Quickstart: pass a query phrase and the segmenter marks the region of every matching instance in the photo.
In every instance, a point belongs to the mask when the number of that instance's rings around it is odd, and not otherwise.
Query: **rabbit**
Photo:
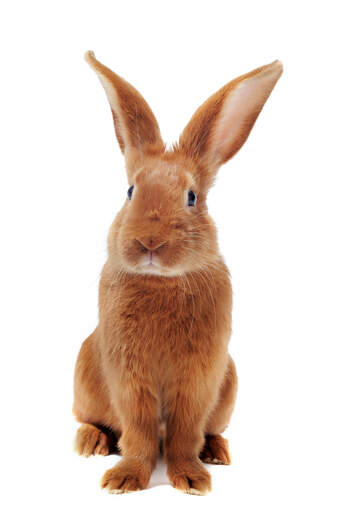
[[[148,104],[135,88],[96,59],[90,50],[84,58],[97,74],[105,90],[111,109],[118,143],[124,156],[129,186],[125,203],[110,228],[107,245],[108,257],[101,274],[99,289],[99,322],[93,333],[84,341],[77,360],[74,381],[74,415],[81,424],[76,434],[75,449],[81,455],[106,455],[118,449],[123,458],[103,475],[101,486],[113,494],[141,490],[147,487],[162,446],[171,485],[184,493],[203,495],[211,490],[211,478],[203,463],[231,464],[228,442],[221,435],[229,424],[237,393],[237,376],[234,362],[228,352],[231,329],[232,292],[229,272],[219,251],[215,224],[207,212],[206,197],[220,166],[233,157],[245,142],[259,114],[282,72],[282,64],[278,61],[258,68],[230,82],[213,95],[195,112],[176,144],[167,149],[162,139],[158,124]]]

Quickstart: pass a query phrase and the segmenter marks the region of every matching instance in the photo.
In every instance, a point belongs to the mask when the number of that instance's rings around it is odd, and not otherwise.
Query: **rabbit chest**
[[[106,359],[121,372],[136,376],[142,374],[161,378],[169,373],[182,368],[184,372],[194,365],[210,369],[218,357],[225,359],[226,350],[231,328],[231,286],[226,272],[226,279],[218,281],[214,280],[214,276],[201,276],[181,277],[169,280],[165,279],[132,277],[116,285],[100,304],[102,329],[102,344]]]

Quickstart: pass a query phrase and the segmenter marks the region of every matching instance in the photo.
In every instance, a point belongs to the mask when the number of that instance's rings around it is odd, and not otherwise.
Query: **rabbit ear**
[[[91,67],[97,74],[105,90],[111,107],[116,134],[122,153],[127,157],[129,153],[135,150],[141,153],[149,151],[162,151],[164,147],[158,124],[152,111],[145,100],[135,88],[96,59],[94,53],[90,51],[85,54],[85,59]]]
[[[277,81],[282,73],[282,65],[278,60],[270,64],[256,69],[230,82],[212,96],[197,110],[179,138],[179,149],[197,161],[201,164],[203,185],[208,187],[212,182],[219,166],[234,156],[246,140],[258,116]]]

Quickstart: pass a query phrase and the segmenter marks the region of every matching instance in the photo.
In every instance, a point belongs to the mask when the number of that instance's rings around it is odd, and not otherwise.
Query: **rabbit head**
[[[91,51],[86,54],[87,61],[97,74],[106,92],[112,112],[117,139],[125,159],[129,186],[126,201],[111,227],[108,240],[109,260],[118,268],[135,273],[175,276],[214,264],[219,257],[214,224],[207,212],[206,196],[220,166],[235,155],[246,140],[261,110],[282,72],[282,66],[279,60],[257,69],[234,80],[223,87],[206,101],[195,113],[181,135],[178,143],[168,150],[162,140],[158,124],[149,106],[140,94],[127,82],[98,61]]]

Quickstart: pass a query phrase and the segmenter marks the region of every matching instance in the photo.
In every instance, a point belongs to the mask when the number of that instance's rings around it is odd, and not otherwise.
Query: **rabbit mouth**
[[[136,272],[144,274],[148,274],[162,276],[175,276],[179,274],[178,270],[167,267],[162,264],[159,257],[151,251],[151,254],[145,254],[135,268]]]
[[[122,263],[132,272],[140,274],[153,274],[161,276],[174,276],[182,273],[181,264],[181,253],[175,245],[171,245],[168,241],[157,242],[152,249],[150,246],[152,244],[143,243],[138,238],[132,241],[130,240],[122,244]]]
[[[160,262],[159,264],[158,258],[153,251],[148,251],[147,255],[146,256],[146,260],[145,265],[149,267],[160,267]]]
[[[123,253],[125,262],[135,271],[139,273],[152,273],[160,275],[168,273],[163,261],[165,256],[164,253],[167,252],[168,243],[165,241],[151,243],[151,239],[149,237],[148,242],[143,239],[136,239],[132,242],[125,244]]]
[[[153,251],[149,251],[144,255],[140,264],[141,265],[143,269],[151,271],[159,270],[158,271],[159,274],[162,268],[159,261],[158,262],[158,258]]]

